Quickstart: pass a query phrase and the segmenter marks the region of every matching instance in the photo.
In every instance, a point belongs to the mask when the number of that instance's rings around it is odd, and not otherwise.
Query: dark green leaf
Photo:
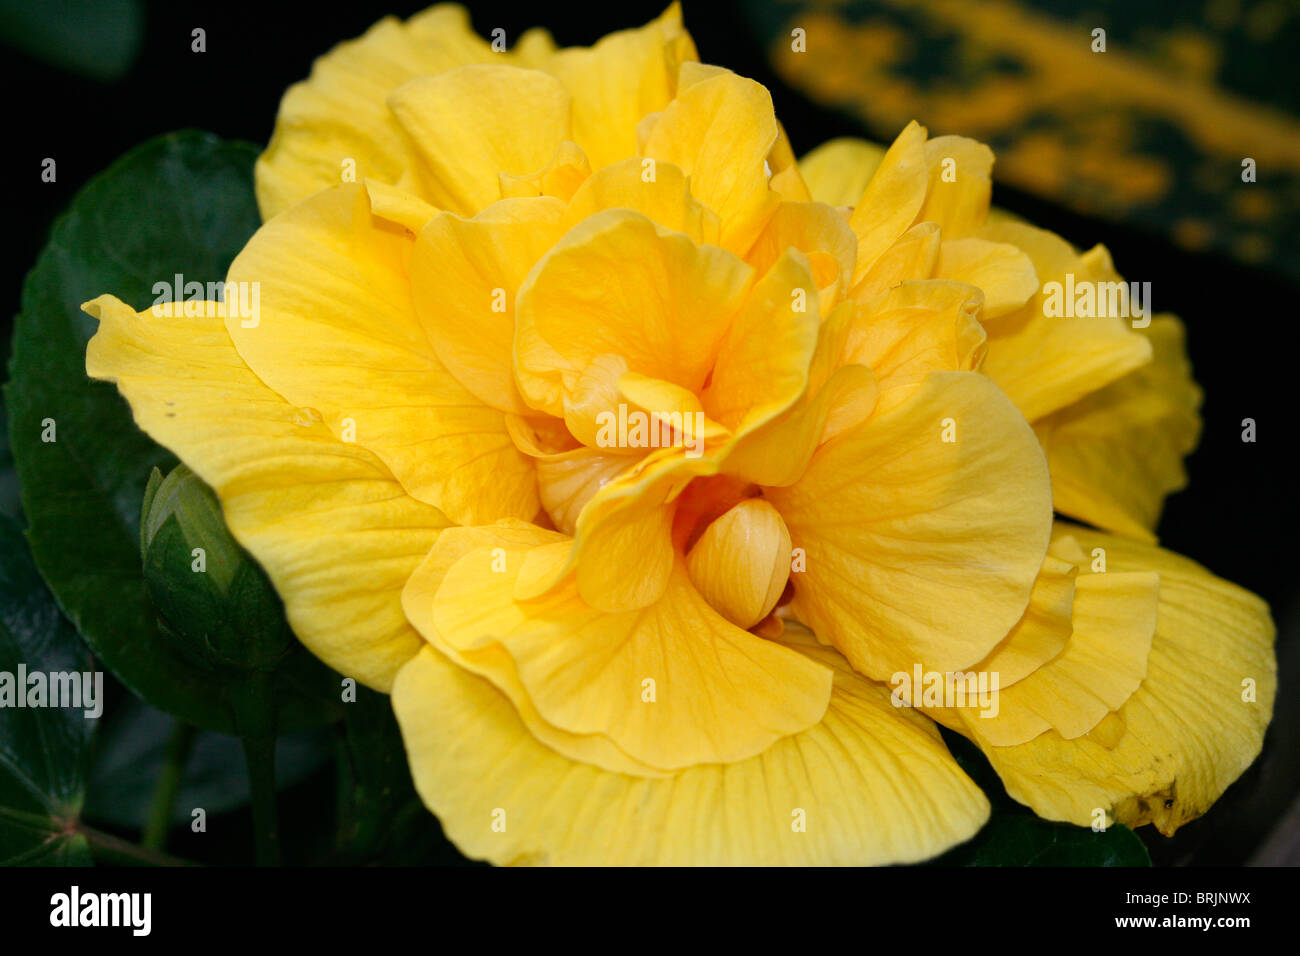
[[[1046,821],[1028,814],[1009,814],[995,813],[980,833],[971,840],[934,861],[938,865],[968,866],[1111,866],[1146,867],[1151,865],[1145,846],[1133,831],[1121,825],[1113,825],[1103,832],[1095,832],[1091,829]]]
[[[85,709],[0,706],[0,863],[43,865],[91,863],[85,839],[74,831],[85,795],[85,776],[89,746],[96,720],[87,718]],[[21,663],[28,673],[90,673],[95,668],[73,628],[64,620],[31,562],[19,529],[9,518],[0,516],[0,670],[15,680]]]
[[[34,559],[59,603],[98,656],[128,688],[149,703],[200,728],[229,733],[235,731],[230,702],[246,697],[247,675],[238,671],[216,676],[184,659],[162,634],[143,581],[138,541],[142,494],[153,467],[170,468],[176,460],[136,428],[129,409],[111,384],[90,381],[85,374],[85,347],[97,324],[79,305],[107,291],[140,310],[154,302],[153,286],[181,273],[186,281],[223,281],[229,263],[259,223],[250,174],[257,148],[190,131],[159,137],[133,150],[83,188],[59,222],[24,286],[22,314],[17,319],[6,399],[9,415],[9,437],[20,480]],[[339,715],[338,679],[299,646],[275,671],[276,724],[282,731],[309,726]],[[42,441],[43,422],[54,421],[54,441]]]

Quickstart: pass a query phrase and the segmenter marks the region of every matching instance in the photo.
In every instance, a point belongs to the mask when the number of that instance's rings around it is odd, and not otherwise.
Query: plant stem
[[[248,770],[255,836],[255,860],[258,866],[275,866],[280,864],[280,855],[275,773],[275,708],[273,690],[273,675],[271,671],[258,671],[250,675],[234,703],[236,729],[242,740]]]
[[[280,859],[274,761],[275,742],[273,737],[243,737],[243,743],[249,777],[255,835],[256,863],[260,866],[279,866]]]
[[[162,850],[165,846],[173,809],[196,730],[186,723],[177,721],[169,739],[163,767],[158,779],[142,839],[143,846],[153,850]]]

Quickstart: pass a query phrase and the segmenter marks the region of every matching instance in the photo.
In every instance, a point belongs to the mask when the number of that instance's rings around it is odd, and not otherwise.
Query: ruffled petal
[[[690,178],[692,194],[717,214],[721,223],[721,245],[741,256],[749,249],[780,201],[780,195],[769,189],[765,163],[777,140],[778,130],[769,92],[760,84],[724,70],[682,89],[653,125],[643,149],[644,156],[679,166]]]
[[[516,449],[507,432],[504,414],[476,398],[440,363],[412,304],[410,267],[415,237],[373,216],[361,185],[343,185],[316,195],[261,227],[232,264],[228,280],[260,289],[260,316],[255,323],[228,316],[227,328],[241,356],[262,380],[293,404],[318,410],[330,428],[374,452],[412,495],[435,506],[459,523],[489,522],[504,517],[533,518],[539,506],[531,461]]]
[[[351,174],[356,182],[370,177],[395,186],[414,157],[397,121],[384,102],[388,94],[411,79],[501,57],[470,29],[467,12],[461,6],[442,4],[422,12],[403,23],[389,16],[378,22],[361,37],[340,44],[315,62],[309,79],[292,86],[281,101],[271,141],[255,166],[256,195],[265,221],[318,191],[343,182],[349,160],[356,165]]]
[[[825,717],[809,729],[777,741],[760,755],[734,763],[696,766],[659,780],[612,773],[568,759],[534,739],[507,698],[486,681],[462,671],[430,648],[404,669],[395,688],[394,704],[419,794],[460,849],[469,856],[504,864],[607,865],[878,865],[925,860],[972,836],[988,817],[988,802],[947,752],[933,725],[917,713],[892,707],[887,690],[856,675],[833,653],[794,627],[782,638],[792,650],[834,669],[834,685]]]
[[[1275,629],[1266,605],[1256,596],[1213,575],[1194,562],[1157,547],[1063,524],[1056,529],[1056,537],[1073,536],[1090,556],[1104,551],[1106,573],[1155,572],[1160,576],[1158,614],[1145,680],[1108,726],[1071,741],[1052,730],[1016,747],[985,747],[985,752],[1012,796],[1045,818],[1092,825],[1097,810],[1130,827],[1153,823],[1166,836],[1206,811],[1258,755],[1272,712],[1276,690]]]
[[[1183,326],[1175,316],[1154,317],[1145,334],[1154,352],[1152,361],[1108,386],[1037,422],[1034,427],[1045,449],[1052,478],[1055,509],[1062,514],[1126,536],[1152,542],[1165,496],[1186,486],[1187,477],[1182,460],[1196,445],[1202,428],[1198,411],[1203,393],[1193,380],[1185,349]]]
[[[448,522],[436,509],[411,497],[377,457],[358,444],[344,443],[306,410],[295,408],[260,381],[238,356],[213,302],[210,316],[185,314],[195,303],[178,304],[138,314],[109,295],[84,306],[101,324],[87,349],[87,372],[91,377],[115,381],[132,408],[137,425],[176,454],[218,493],[230,531],[265,569],[285,604],[291,626],[304,644],[331,667],[376,689],[388,692],[398,668],[418,651],[421,641],[401,611],[400,590]]]
[[[821,720],[830,694],[831,670],[786,648],[754,636],[727,622],[702,599],[679,564],[661,600],[636,612],[606,613],[584,603],[571,583],[537,599],[516,600],[515,585],[527,563],[563,561],[563,551],[543,545],[533,549],[499,546],[465,553],[444,572],[431,604],[406,603],[413,621],[435,648],[507,689],[517,680],[543,721],[573,736],[599,735],[634,760],[665,771],[701,763],[730,762],[757,755],[783,736],[801,731]],[[427,565],[431,569],[445,563],[436,545]],[[482,649],[500,647],[506,654],[478,655]],[[591,752],[569,755],[595,760]],[[449,535],[447,547],[455,547],[455,535]]]
[[[969,372],[934,372],[905,402],[824,444],[801,479],[789,487],[766,492],[785,520],[795,548],[806,553],[806,570],[795,574],[792,614],[846,655],[857,671],[881,681],[917,665],[940,672],[964,670],[986,657],[1023,615],[1046,551],[1051,522],[1050,490],[1041,451],[1025,420],[985,376]]]
[[[388,105],[407,134],[419,161],[408,172],[421,193],[439,208],[471,216],[501,197],[499,173],[526,175],[547,165],[565,140],[569,140],[571,97],[559,81],[545,72],[500,64],[473,64],[412,80],[389,94]]]

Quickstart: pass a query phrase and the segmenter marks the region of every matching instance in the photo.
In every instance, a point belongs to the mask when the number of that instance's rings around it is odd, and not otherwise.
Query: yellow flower
[[[983,745],[1014,795],[1053,820],[1155,822],[1168,831],[1205,809],[1257,753],[1274,694],[1271,620],[1259,600],[1152,546],[1053,524],[1052,505],[1107,527],[1100,513],[1151,526],[1152,493],[1135,485],[1112,494],[1098,454],[1128,454],[1125,418],[1185,371],[1175,337],[1076,327],[1061,333],[1031,314],[1055,241],[987,222],[991,155],[979,144],[910,127],[883,157],[850,143],[853,164],[814,155],[799,170],[761,85],[695,61],[675,6],[654,23],[581,50],[558,51],[538,32],[501,54],[470,35],[458,8],[437,7],[403,24],[388,20],[326,56],[287,97],[257,180],[265,223],[232,265],[227,281],[259,284],[260,314],[206,320],[175,309],[138,313],[107,295],[85,306],[102,323],[87,352],[88,374],[117,382],[141,426],[215,488],[234,536],[266,567],[301,641],[338,671],[392,694],[418,791],[464,853],[502,863],[882,863],[924,860],[973,835],[988,816],[988,802],[948,753],[928,712]],[[1014,677],[993,721],[943,699],[896,707],[896,676],[996,668]],[[351,158],[359,181],[337,182]]]

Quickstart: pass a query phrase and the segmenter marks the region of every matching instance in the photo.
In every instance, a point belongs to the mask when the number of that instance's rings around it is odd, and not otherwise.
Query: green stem
[[[275,866],[280,864],[280,857],[274,761],[275,738],[245,737],[243,743],[250,784],[255,834],[256,862],[258,866]]]
[[[273,692],[273,674],[269,671],[260,671],[250,675],[238,700],[234,701],[236,728],[242,740],[249,777],[255,835],[255,859],[258,866],[275,866],[280,864],[280,855],[275,774],[275,712]]]
[[[169,739],[163,767],[157,782],[142,840],[143,846],[152,850],[164,849],[170,825],[172,812],[196,731],[192,726],[178,721],[173,729]]]
[[[77,823],[74,828],[75,832],[83,836],[91,847],[93,855],[103,860],[129,865],[186,866],[197,865],[190,861],[166,854],[150,848],[131,843],[115,836],[92,828],[82,823]]]

